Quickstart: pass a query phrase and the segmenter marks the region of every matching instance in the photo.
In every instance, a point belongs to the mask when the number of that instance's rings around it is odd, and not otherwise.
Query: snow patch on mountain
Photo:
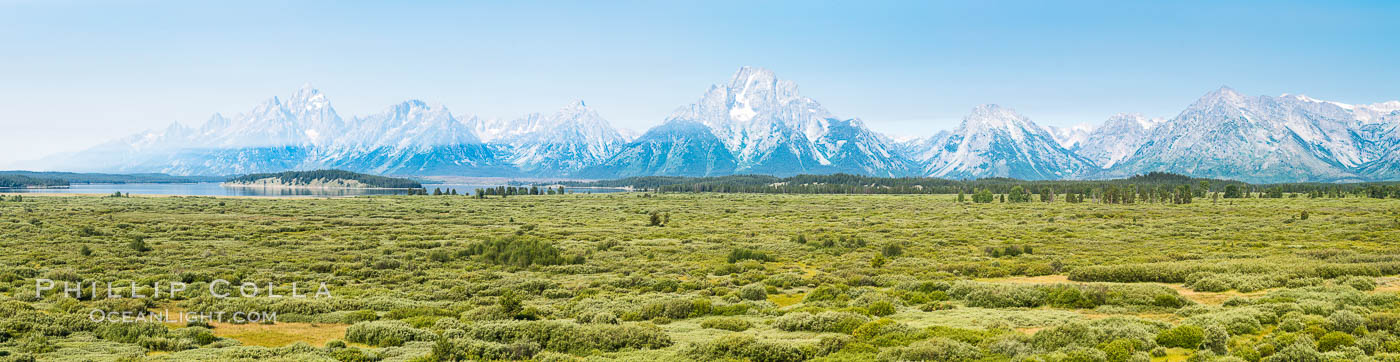
[[[837,118],[814,100],[800,95],[795,83],[777,78],[773,72],[763,68],[743,67],[736,72],[727,83],[711,86],[697,103],[679,108],[665,122],[691,122],[705,125],[713,136],[720,140],[737,161],[737,172],[780,174],[847,172],[877,175],[902,175],[908,167],[908,162],[892,151],[880,136],[871,131],[859,120]]]
[[[1111,117],[1100,126],[1087,135],[1084,141],[1071,148],[1072,151],[1096,164],[1099,168],[1110,169],[1124,159],[1134,154],[1141,145],[1146,134],[1153,128],[1163,121],[1159,119],[1151,119],[1140,114],[1121,113]]]
[[[1178,172],[1194,176],[1237,179],[1254,182],[1323,181],[1356,180],[1358,176],[1353,169],[1367,161],[1366,145],[1359,141],[1352,127],[1359,123],[1352,112],[1343,105],[1296,96],[1274,97],[1246,97],[1226,86],[1205,95],[1172,120],[1152,129],[1143,142],[1143,146],[1107,174],[1119,176],[1156,171]]]
[[[962,179],[992,177],[1009,177],[1023,179],[1057,179],[1073,177],[1091,163],[1061,146],[1048,131],[1013,110],[990,104],[976,107],[955,130],[942,132],[929,139],[924,145],[905,148],[917,152],[912,158],[925,164],[922,174],[928,176]]]
[[[1027,179],[1110,178],[1159,171],[1264,182],[1400,180],[1400,101],[1360,104],[1321,100],[1302,95],[1247,97],[1227,87],[1208,93],[1170,120],[1154,119],[1136,114],[1118,114],[1098,126],[1042,127],[1010,109],[992,105],[977,106],[956,128],[922,138],[872,132],[861,119],[837,117],[816,101],[799,94],[796,84],[761,68],[742,67],[726,82],[710,86],[696,103],[678,108],[660,125],[640,133],[615,128],[581,99],[550,113],[534,113],[511,119],[485,119],[455,115],[445,107],[411,99],[365,117],[340,118],[326,95],[307,84],[287,97],[271,97],[244,113],[228,116],[216,113],[196,128],[177,123],[113,140],[84,151],[39,161],[43,168],[103,172],[160,172],[181,175],[210,175],[329,168],[385,174],[532,177],[613,177],[652,175],[710,176],[749,173],[778,175],[844,173],[880,176],[920,175],[953,178],[1008,177]]]
[[[1067,149],[1071,149],[1075,147],[1080,143],[1084,141],[1095,128],[1092,124],[1085,123],[1082,123],[1066,127],[1046,126],[1047,129],[1061,146]]]

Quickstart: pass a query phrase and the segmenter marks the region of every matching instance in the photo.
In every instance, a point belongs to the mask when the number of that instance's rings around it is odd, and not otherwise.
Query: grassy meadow
[[[1343,198],[1199,199],[1189,204],[960,203],[951,195],[618,194],[474,198],[465,196],[386,196],[322,199],[171,197],[4,196],[0,209],[0,360],[320,360],[333,361],[564,360],[939,361],[1311,361],[1356,360],[1400,361],[1400,199]],[[93,311],[275,311],[278,322],[93,322]],[[35,297],[38,279],[99,282],[115,284],[122,294],[156,294],[152,284],[188,283],[187,292],[153,298],[71,298],[54,289]],[[324,281],[332,297],[287,298],[294,281],[309,295]],[[216,280],[230,281],[234,298],[213,298],[207,291]],[[238,298],[237,287],[247,281],[263,287],[259,296]],[[266,296],[267,285],[283,297]]]

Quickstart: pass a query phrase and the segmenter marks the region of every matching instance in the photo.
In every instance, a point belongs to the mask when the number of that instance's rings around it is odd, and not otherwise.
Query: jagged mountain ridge
[[[736,72],[728,82],[711,86],[696,103],[679,108],[665,119],[663,132],[641,137],[624,147],[623,154],[654,154],[662,149],[666,150],[669,160],[683,164],[700,164],[695,158],[709,157],[718,151],[709,146],[709,136],[717,139],[729,154],[719,163],[706,165],[726,165],[731,157],[735,163],[732,170],[707,169],[706,173],[750,173],[780,175],[840,172],[881,176],[907,175],[912,168],[909,161],[893,151],[885,139],[869,129],[858,119],[843,119],[835,117],[816,101],[800,95],[794,82],[778,79],[773,72],[762,68],[744,67]],[[615,157],[587,173],[594,175],[604,174],[608,169],[630,169],[623,164],[632,160]],[[673,136],[682,131],[704,139],[679,145],[666,145],[662,143],[679,141]],[[667,168],[662,167],[655,174],[675,175]],[[690,123],[705,126],[701,130]]]
[[[1093,164],[1066,149],[1045,129],[1011,109],[989,104],[976,107],[954,131],[941,133],[932,138],[925,140],[923,146],[914,146],[914,159],[923,163],[922,175],[956,179],[993,177],[1011,177],[1025,179],[1053,179],[1070,178]]]
[[[1246,97],[1226,87],[1209,93],[1172,119],[1151,119],[1135,114],[1117,114],[1098,126],[1042,127],[1010,109],[992,105],[976,107],[956,129],[900,142],[871,130],[858,118],[838,118],[814,100],[800,95],[794,82],[782,80],[766,69],[743,67],[727,81],[709,87],[696,103],[678,108],[663,123],[634,138],[626,136],[580,100],[551,113],[535,113],[508,120],[455,116],[446,107],[410,100],[368,116],[340,118],[325,95],[307,85],[286,98],[271,97],[248,112],[228,117],[216,113],[196,129],[175,123],[165,128],[125,137],[64,158],[44,161],[71,170],[114,172],[158,172],[182,175],[234,174],[329,168],[384,174],[592,178],[608,178],[645,175],[707,176],[750,173],[778,175],[844,173],[878,176],[928,176],[952,178],[1009,177],[1027,179],[1105,178],[1159,171],[1260,182],[1394,180],[1400,176],[1400,101],[1354,105],[1297,95]]]
[[[1111,168],[1124,159],[1134,154],[1140,146],[1149,131],[1165,120],[1150,119],[1140,114],[1119,113],[1111,117],[1101,125],[1093,128],[1085,135],[1084,139],[1070,147],[1071,151],[1089,160],[1100,168],[1106,169]]]
[[[1375,149],[1382,139],[1367,140],[1358,132],[1369,120],[1357,116],[1354,106],[1293,96],[1269,97],[1246,97],[1226,86],[1205,95],[1173,119],[1154,128],[1145,136],[1139,149],[1103,175],[1110,177],[1160,170],[1168,170],[1193,176],[1227,178],[1255,182],[1361,181],[1368,179],[1362,166],[1375,161],[1377,156],[1393,153]]]
[[[569,175],[590,166],[599,164],[612,155],[626,142],[624,137],[594,110],[588,107],[584,101],[578,100],[549,115],[531,114],[510,123],[507,127],[521,127],[503,132],[495,132],[498,136],[492,143],[505,148],[508,161],[523,173],[546,176],[555,175]],[[476,129],[489,130],[489,126],[477,126]]]

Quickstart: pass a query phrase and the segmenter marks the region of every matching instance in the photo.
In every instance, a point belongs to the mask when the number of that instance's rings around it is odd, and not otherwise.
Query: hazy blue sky
[[[1099,122],[1120,111],[1170,118],[1203,93],[1227,84],[1248,95],[1302,93],[1319,98],[1360,104],[1400,98],[1400,2],[1304,2],[1134,1],[1072,2],[692,1],[432,2],[230,1],[0,1],[0,157],[0,164],[80,148],[175,121],[195,127],[215,112],[237,114],[272,96],[286,96],[308,81],[327,94],[342,117],[367,114],[410,97],[444,104],[457,113],[501,118],[554,110],[572,99],[584,99],[615,125],[640,131],[658,123],[676,107],[696,101],[708,85],[724,81],[741,65],[768,67],[839,116],[861,118],[877,130],[897,135],[925,135],[954,126],[976,104],[995,103],[1015,108],[1044,126]]]

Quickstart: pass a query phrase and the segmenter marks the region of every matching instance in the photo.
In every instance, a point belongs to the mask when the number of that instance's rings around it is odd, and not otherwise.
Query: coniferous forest
[[[41,178],[12,174],[0,174],[0,188],[14,188],[37,187],[52,187],[67,186],[70,184],[66,180],[51,178]]]
[[[283,184],[290,185],[304,185],[320,181],[355,181],[368,187],[381,188],[404,189],[422,189],[423,187],[421,183],[409,179],[372,175],[340,170],[316,170],[312,171],[289,171],[277,173],[250,174],[231,178],[226,182],[234,184],[250,183],[270,179],[276,180]]]
[[[782,177],[759,175],[744,175],[694,178],[654,176],[587,182],[567,182],[563,184],[574,186],[622,187],[659,192],[687,192],[813,194],[973,194],[985,191],[994,194],[1027,193],[1041,195],[1070,195],[1113,203],[1130,202],[1137,200],[1168,202],[1180,201],[1182,195],[1189,194],[1199,198],[1218,193],[1225,198],[1259,197],[1278,198],[1285,194],[1318,197],[1362,196],[1376,198],[1400,198],[1400,183],[1321,183],[1253,184],[1229,180],[1196,178],[1175,174],[1154,172],[1124,179],[1104,180],[1065,180],[1031,181],[1003,178],[990,178],[971,180],[955,180],[935,178],[888,178],[841,174]]]

